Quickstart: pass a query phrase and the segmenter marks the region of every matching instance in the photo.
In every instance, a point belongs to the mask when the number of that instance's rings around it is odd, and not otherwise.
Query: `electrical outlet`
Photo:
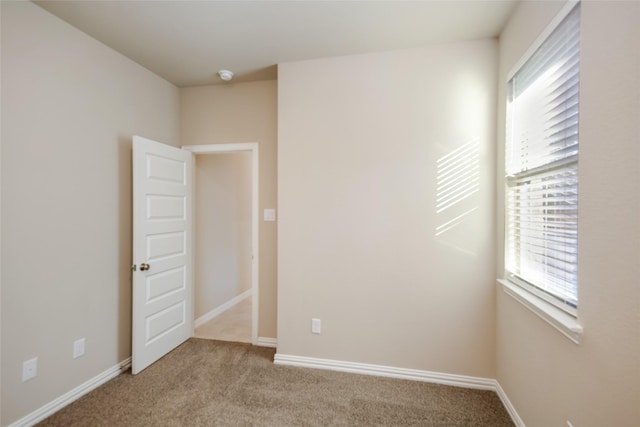
[[[84,355],[85,351],[85,338],[81,338],[77,340],[76,340],[73,345],[73,358],[77,358]]]
[[[316,318],[312,319],[311,320],[311,332],[315,334],[320,334],[321,332],[321,320]]]
[[[33,378],[36,377],[37,373],[37,357],[36,357],[29,360],[23,362],[22,379],[23,383],[24,382]]]

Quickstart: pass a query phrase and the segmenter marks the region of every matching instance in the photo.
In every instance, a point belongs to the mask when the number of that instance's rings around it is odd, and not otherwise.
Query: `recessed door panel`
[[[186,235],[182,230],[181,232],[167,233],[151,235],[147,235],[147,261],[155,261],[178,255],[185,255]]]
[[[177,268],[169,270],[156,274],[148,275],[146,279],[146,299],[147,303],[153,302],[157,299],[167,296],[175,292],[186,289],[186,274],[185,267],[182,266]]]
[[[154,181],[162,181],[170,183],[176,183],[182,185],[186,185],[186,163],[181,160],[177,160],[163,157],[153,154],[147,153],[147,179]]]
[[[185,220],[186,216],[186,198],[183,196],[177,196],[157,195],[147,195],[147,219],[152,220]]]
[[[146,344],[149,345],[165,336],[173,331],[177,328],[185,324],[186,320],[185,305],[185,301],[180,301],[146,318]]]

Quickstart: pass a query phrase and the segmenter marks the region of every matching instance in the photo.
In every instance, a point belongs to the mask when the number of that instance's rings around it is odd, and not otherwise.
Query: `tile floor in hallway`
[[[212,339],[227,341],[242,342],[251,343],[251,323],[252,297],[248,297],[218,316],[203,324],[196,328],[193,336],[197,338]]]

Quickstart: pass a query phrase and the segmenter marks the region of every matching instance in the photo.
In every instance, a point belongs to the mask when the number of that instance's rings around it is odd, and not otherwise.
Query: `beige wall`
[[[278,203],[280,211],[278,239],[278,353],[377,364],[491,378],[495,377],[494,268],[494,159],[497,51],[495,39],[390,52],[286,63],[279,66],[278,95]],[[475,176],[480,184],[477,192],[438,213],[438,193],[450,194],[447,179],[452,170],[443,167],[455,150],[474,146],[479,161],[454,170],[470,180]],[[322,319],[322,335],[310,334],[310,318]],[[470,152],[463,152],[461,158],[470,159]]]
[[[277,277],[276,264],[276,222],[262,222],[262,213],[264,208],[276,208],[277,98],[277,81],[262,81],[260,82],[181,88],[180,93],[180,109],[181,141],[182,145],[196,145],[222,143],[251,142],[259,142],[259,169],[260,187],[259,191],[260,219],[259,231],[260,249],[259,329],[258,333],[259,337],[272,338],[276,337],[276,284]]]
[[[29,2],[2,2],[2,166],[2,425],[13,422],[117,364],[130,356],[131,324],[131,136],[136,134],[177,145],[179,134],[179,94],[177,88]],[[22,361],[38,356],[38,376],[30,382],[21,382]],[[86,337],[86,355],[72,359],[73,340]]]
[[[625,426],[640,425],[640,288],[640,144],[640,2],[601,2],[583,1],[582,7],[581,45],[579,251],[579,296],[578,319],[585,329],[582,342],[577,346],[500,290],[497,291],[497,378],[527,426],[565,427],[568,419],[575,426]],[[500,38],[500,118],[504,117],[506,74],[561,7],[563,3],[541,2],[522,2]],[[498,127],[500,131],[498,153],[502,152],[504,145],[504,120],[500,119]],[[501,159],[498,164],[498,177],[504,174]],[[496,229],[502,230],[502,218]],[[504,237],[499,232],[498,242]]]
[[[195,155],[196,184],[195,232],[194,313],[196,319],[202,316],[251,288],[251,261],[252,257],[251,244],[251,217],[252,155],[248,153],[231,153],[227,154]]]

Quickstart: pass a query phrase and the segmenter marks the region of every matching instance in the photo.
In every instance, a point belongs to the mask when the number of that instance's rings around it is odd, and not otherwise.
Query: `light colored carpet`
[[[251,325],[252,297],[248,297],[211,320],[197,327],[194,332],[194,336],[198,338],[250,343],[251,341]]]
[[[443,426],[513,426],[496,393],[411,381],[273,365],[274,350],[238,343],[191,339],[137,376],[125,373],[83,397],[42,422],[41,426]]]

